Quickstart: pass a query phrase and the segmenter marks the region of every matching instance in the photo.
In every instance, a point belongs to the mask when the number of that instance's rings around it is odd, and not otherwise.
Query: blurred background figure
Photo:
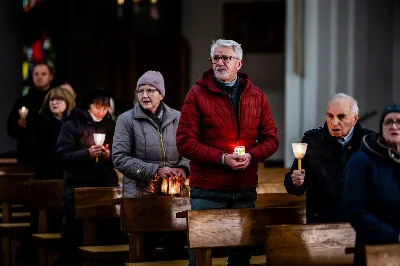
[[[53,78],[52,71],[48,65],[44,64],[37,64],[33,69],[33,88],[30,88],[28,94],[20,97],[16,100],[7,120],[7,131],[9,136],[18,140],[17,147],[17,160],[20,165],[34,165],[34,153],[32,152],[32,148],[30,144],[30,140],[33,132],[36,126],[39,115],[39,110],[43,107],[43,102],[47,93],[50,88],[50,84]]]
[[[32,144],[34,148],[34,152],[36,160],[36,168],[35,179],[38,180],[63,179],[63,169],[60,164],[58,159],[55,156],[55,152],[57,141],[61,127],[66,119],[75,107],[75,100],[73,95],[70,91],[60,87],[55,87],[49,91],[44,100],[43,106],[39,112],[39,118],[33,136]]]
[[[67,90],[72,94],[75,99],[76,97],[77,96],[75,91],[73,87],[67,82],[66,82],[62,84],[61,83],[60,87]]]
[[[110,105],[108,109],[108,111],[112,117],[113,120],[116,121],[116,117],[117,118],[115,114],[115,103],[113,99],[113,98],[110,97]]]

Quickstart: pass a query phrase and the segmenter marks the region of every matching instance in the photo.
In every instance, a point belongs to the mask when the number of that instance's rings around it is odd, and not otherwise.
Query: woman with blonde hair
[[[37,157],[36,164],[35,180],[63,179],[63,170],[55,155],[55,150],[57,141],[61,127],[63,124],[65,119],[72,111],[75,107],[75,99],[72,93],[66,89],[59,87],[55,87],[48,92],[46,96],[42,107],[39,112],[39,119],[33,135],[33,146],[36,154],[35,159]]]

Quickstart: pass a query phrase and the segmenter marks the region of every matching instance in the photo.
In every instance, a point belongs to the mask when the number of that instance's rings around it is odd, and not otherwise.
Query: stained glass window
[[[44,0],[23,0],[23,9],[25,12],[29,12],[36,4]]]

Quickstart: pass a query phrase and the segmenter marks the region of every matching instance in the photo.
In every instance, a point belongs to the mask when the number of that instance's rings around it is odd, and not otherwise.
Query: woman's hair
[[[82,108],[86,110],[89,110],[91,104],[92,104],[110,107],[110,97],[106,91],[102,89],[96,89],[87,93],[84,98],[82,102]]]
[[[65,101],[67,107],[63,114],[63,116],[67,115],[68,114],[74,109],[76,104],[75,99],[71,92],[66,89],[59,87],[53,87],[47,94],[44,100],[44,102],[42,107],[38,113],[42,113],[46,110],[50,111],[50,109],[49,104],[51,100],[56,99],[54,98],[60,99]]]

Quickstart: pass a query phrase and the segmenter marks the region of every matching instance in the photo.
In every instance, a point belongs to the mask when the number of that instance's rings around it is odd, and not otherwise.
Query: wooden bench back
[[[95,187],[91,188],[75,188],[75,215],[76,219],[95,219],[110,218],[119,217],[119,206],[114,205],[115,199],[122,197],[122,188],[118,187]]]
[[[381,245],[367,246],[365,247],[367,266],[400,266],[400,244],[392,244],[390,245]]]
[[[3,166],[5,165],[0,165],[0,175],[2,175],[12,173],[29,173],[33,175],[34,174],[36,170],[35,167],[22,166],[18,165],[11,165]]]
[[[176,214],[180,212],[186,211],[191,209],[190,204],[190,199],[185,197],[155,196],[150,197],[134,198],[124,198],[120,199],[121,205],[121,219],[122,231],[127,232],[164,231],[186,230],[186,221],[183,219],[176,218]],[[279,206],[305,206],[305,202],[303,198],[281,193],[267,193],[263,194],[259,194],[256,203],[256,208],[265,208]]]
[[[120,222],[118,218],[120,213],[119,210],[119,206],[114,204],[116,199],[122,197],[122,188],[118,187],[93,187],[91,188],[76,188],[74,193],[75,197],[75,218],[78,220],[82,220],[83,228],[83,245],[87,246],[117,244],[122,244],[120,236],[122,234],[120,230]]]
[[[204,248],[265,245],[265,225],[286,224],[304,224],[306,220],[304,207],[279,207],[277,208],[253,209],[239,209],[203,210],[189,211],[179,214],[179,217],[185,217],[187,223],[189,244],[190,248]]]
[[[7,173],[9,174],[0,175],[0,201],[16,202],[17,201],[21,202],[24,201],[29,201],[30,197],[29,183],[35,176],[31,173]]]
[[[263,194],[258,194],[258,196],[256,202],[256,208],[282,207],[305,207],[305,196],[298,197],[296,196],[285,193],[261,193]]]
[[[266,247],[267,265],[271,266],[314,265],[352,265],[353,261],[353,254],[345,254],[345,247],[354,246],[355,240],[355,232],[351,225],[347,223],[330,224],[287,225],[266,226],[266,236],[265,243]]]
[[[37,180],[30,182],[30,206],[33,213],[38,213],[37,232],[40,233],[47,233],[53,231],[59,231],[61,227],[62,205],[62,191],[64,180]],[[36,222],[34,222],[34,226],[36,226]],[[36,215],[33,216],[36,218]]]
[[[182,219],[176,218],[176,213],[188,210],[190,209],[189,197],[154,196],[153,197],[133,198],[123,198],[121,202],[121,226],[123,232],[135,232],[158,231],[169,231],[186,230],[186,222]]]
[[[278,183],[283,184],[284,178],[286,173],[290,171],[290,168],[283,168],[275,167],[277,168],[268,167],[264,167],[264,163],[260,163],[258,169],[258,178],[259,184],[266,183]]]
[[[30,184],[31,208],[34,210],[49,210],[53,209],[60,210],[62,209],[62,189],[64,181],[62,180],[39,180],[35,181],[31,181]]]

